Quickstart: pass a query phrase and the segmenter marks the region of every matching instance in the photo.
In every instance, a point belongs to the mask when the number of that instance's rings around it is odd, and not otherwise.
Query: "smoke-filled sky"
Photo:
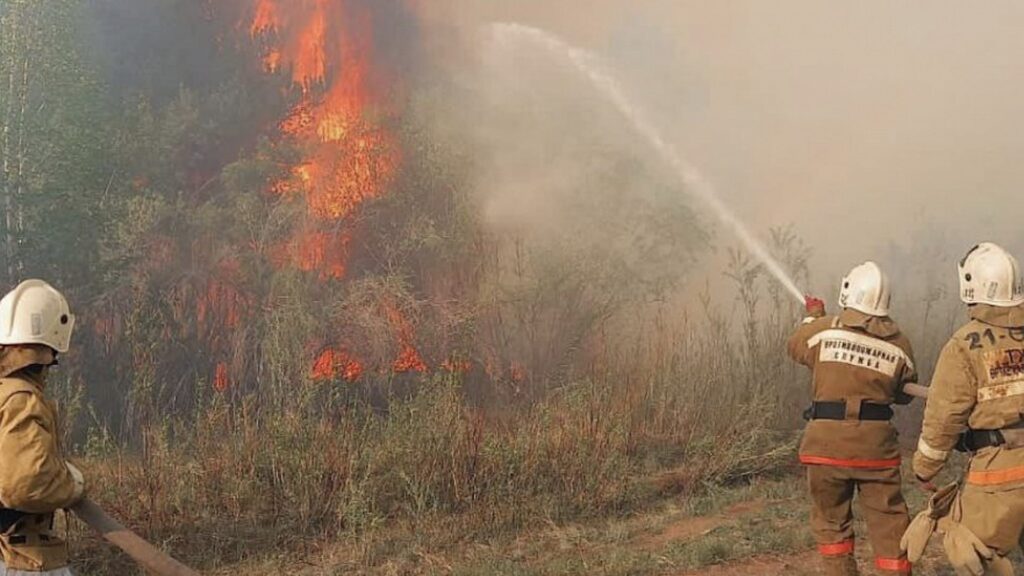
[[[513,21],[544,28],[602,56],[669,139],[706,173],[729,204],[761,234],[767,227],[790,224],[814,247],[817,284],[830,285],[841,269],[867,258],[886,259],[892,242],[909,251],[947,252],[954,261],[975,241],[994,239],[1019,252],[1024,246],[1020,223],[1024,212],[1024,80],[1019,62],[1024,43],[1018,24],[1024,17],[1024,3],[1007,0],[975,4],[956,1],[913,2],[818,0],[734,0],[710,2],[703,0],[522,0],[515,2],[448,0],[423,9],[441,21],[456,21],[467,28],[489,21]],[[534,81],[527,70],[509,72],[526,85]],[[735,243],[719,230],[716,244]]]

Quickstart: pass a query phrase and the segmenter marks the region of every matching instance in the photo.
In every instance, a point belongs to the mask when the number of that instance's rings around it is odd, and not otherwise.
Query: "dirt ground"
[[[773,557],[756,558],[744,561],[706,567],[695,570],[683,572],[677,576],[749,576],[753,575],[766,576],[773,576],[814,574],[817,556],[812,550],[799,554],[783,558]]]
[[[232,567],[216,573],[238,575],[284,573],[311,576],[350,574],[390,576],[421,575],[504,576],[808,576],[819,573],[817,553],[806,523],[806,504],[802,483],[790,477],[715,492],[691,499],[672,499],[642,514],[568,525],[545,522],[510,539],[481,540],[467,537],[454,542],[442,526],[390,528],[349,541],[318,546],[303,560],[281,558]],[[952,576],[936,538],[924,560],[914,569],[917,576]],[[862,522],[855,526],[863,543],[857,551],[863,574],[871,575],[872,556]],[[911,498],[912,509],[921,506],[916,497]]]

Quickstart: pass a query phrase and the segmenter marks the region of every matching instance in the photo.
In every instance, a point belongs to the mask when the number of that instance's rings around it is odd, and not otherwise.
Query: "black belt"
[[[26,513],[11,509],[0,508],[0,534],[5,534],[19,521],[26,516]]]
[[[1005,439],[999,430],[969,430],[961,435],[955,450],[962,452],[976,452],[984,448],[991,447],[996,447],[1005,443]]]
[[[814,420],[847,420],[847,406],[846,401],[833,401],[829,402],[812,402],[811,407],[804,412],[804,419],[809,421]],[[866,421],[890,421],[894,415],[891,406],[884,404],[878,404],[865,401],[861,403],[859,414],[859,420]]]
[[[1020,423],[1004,429],[1009,433],[1015,434],[1012,442],[1007,439],[1002,430],[981,430],[971,429],[961,434],[955,450],[962,452],[976,452],[985,448],[1002,446],[1008,444],[1012,444],[1011,448],[1018,448],[1020,443],[1019,435],[1024,428],[1024,424]]]

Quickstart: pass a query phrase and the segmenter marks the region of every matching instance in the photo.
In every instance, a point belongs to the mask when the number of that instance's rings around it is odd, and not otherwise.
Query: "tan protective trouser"
[[[825,576],[860,576],[856,560],[852,554],[837,556],[822,556],[822,574]]]
[[[968,483],[963,489],[952,511],[952,519],[962,524],[972,532],[987,546],[1001,556],[1005,557],[1024,544],[1024,487],[1015,487],[1011,489],[997,486],[989,487],[976,486]]]
[[[900,540],[910,522],[909,513],[901,491],[901,474],[898,468],[875,470],[822,466],[807,466],[807,473],[809,489],[812,502],[811,528],[822,555],[828,557],[842,552],[841,543],[852,542],[854,538],[852,504],[856,492],[868,529],[868,533],[876,560],[876,568],[882,572],[896,574],[910,572],[900,546]]]

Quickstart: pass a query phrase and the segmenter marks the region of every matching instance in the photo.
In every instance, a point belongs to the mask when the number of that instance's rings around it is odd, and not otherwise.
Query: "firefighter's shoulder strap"
[[[30,383],[17,378],[0,378],[0,410],[7,404],[8,400],[15,395],[21,393],[25,393],[35,395],[39,394],[39,389],[34,386]],[[26,514],[19,511],[3,507],[2,503],[0,503],[0,534],[7,534]]]

